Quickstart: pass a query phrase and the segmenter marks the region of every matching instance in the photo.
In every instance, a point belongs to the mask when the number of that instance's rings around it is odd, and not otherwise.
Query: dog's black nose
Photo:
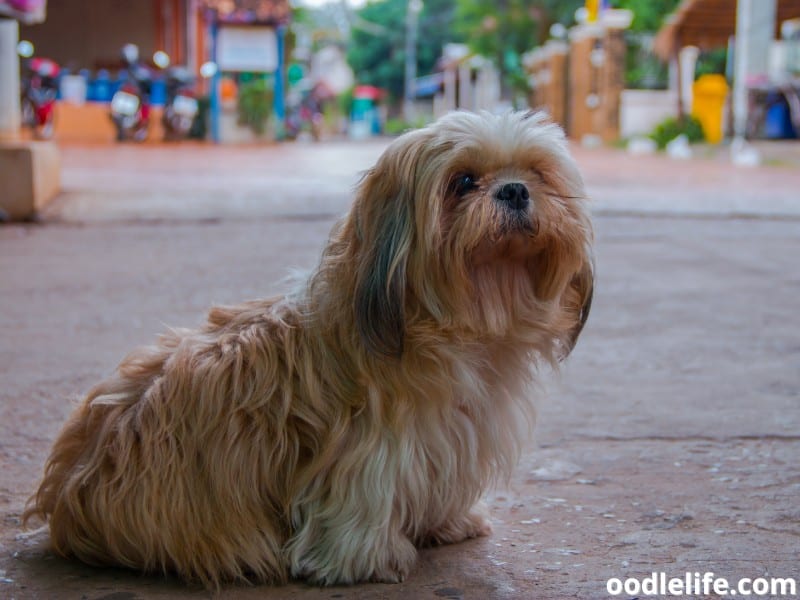
[[[530,195],[526,186],[520,183],[506,183],[496,192],[496,199],[501,202],[507,204],[509,208],[516,210],[522,210],[528,208]]]

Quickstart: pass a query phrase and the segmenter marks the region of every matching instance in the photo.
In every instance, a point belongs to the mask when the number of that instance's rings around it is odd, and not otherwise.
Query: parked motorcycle
[[[24,62],[21,84],[21,99],[22,121],[23,125],[30,128],[37,139],[48,139],[52,137],[54,126],[54,110],[58,87],[57,77],[60,69],[54,61],[46,58],[34,57]]]
[[[139,48],[133,44],[126,44],[122,50],[122,59],[127,71],[127,80],[113,96],[111,102],[110,115],[116,129],[116,135],[118,142],[130,139],[140,142],[146,139],[149,127],[150,109],[150,96],[152,88],[152,75],[149,69],[139,62]]]
[[[198,101],[193,90],[194,77],[186,67],[175,66],[168,69],[166,73],[166,98],[162,120],[164,129],[164,140],[178,140],[187,138],[199,110]]]
[[[296,139],[307,132],[315,142],[320,139],[323,125],[323,117],[321,107],[321,102],[315,89],[303,89],[300,85],[296,91],[289,95],[289,106],[285,122],[285,129],[288,139]]]

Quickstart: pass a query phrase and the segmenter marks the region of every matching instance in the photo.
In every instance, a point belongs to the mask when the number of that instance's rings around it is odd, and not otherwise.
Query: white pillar
[[[18,26],[17,21],[10,19],[0,19],[0,139],[18,139],[21,120],[19,79],[20,81],[19,60],[17,52],[18,36]]]
[[[734,109],[734,129],[736,138],[743,138],[746,132],[748,114],[747,79],[754,75],[767,74],[769,52],[776,26],[776,0],[738,0],[736,26],[733,103]]]
[[[456,103],[456,66],[451,64],[446,67],[443,75],[445,103],[446,111],[452,111],[457,108]]]
[[[472,97],[471,70],[467,61],[460,63],[458,70],[458,108],[466,110],[475,110],[473,98]]]
[[[680,78],[680,83],[679,88],[681,95],[680,99],[684,114],[690,114],[692,109],[693,95],[693,88],[694,78],[697,60],[699,56],[699,48],[692,46],[685,46],[679,51],[678,60],[679,64],[678,75]]]

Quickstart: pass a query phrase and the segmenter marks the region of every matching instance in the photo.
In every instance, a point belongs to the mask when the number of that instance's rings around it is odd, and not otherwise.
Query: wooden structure
[[[619,137],[621,96],[624,89],[625,44],[624,31],[631,23],[632,15],[629,10],[605,10],[599,20],[574,27],[569,33],[569,42],[552,41],[526,56],[525,65],[530,75],[533,90],[530,100],[531,106],[545,110],[564,127],[570,137],[581,140],[614,141]]]
[[[600,102],[599,89],[599,69],[591,63],[593,51],[602,52],[603,29],[594,23],[575,27],[570,33],[569,75],[568,82],[568,118],[565,124],[568,135],[573,138],[580,140],[588,136],[595,135],[593,114],[598,107]]]
[[[187,0],[155,0],[154,20],[155,38],[155,46],[169,55],[174,64],[185,64],[187,60],[187,31],[188,27],[187,12]]]
[[[112,2],[92,0],[60,0],[48,6],[48,19],[42,24],[21,26],[20,38],[32,41],[38,54],[52,58],[60,64],[70,66],[74,69],[109,69],[113,71],[122,67],[119,54],[121,46],[128,42],[138,44],[142,59],[149,60],[156,50],[166,51],[172,63],[186,65],[196,72],[210,55],[209,21],[224,21],[230,23],[244,23],[253,22],[287,25],[291,16],[291,7],[288,0],[137,0],[133,2]]]
[[[124,67],[119,53],[124,43],[134,43],[139,47],[141,60],[152,65],[151,58],[156,51],[166,51],[173,65],[185,65],[198,76],[202,65],[214,58],[214,33],[223,25],[246,28],[256,24],[274,27],[282,43],[291,17],[290,0],[137,0],[133,1],[59,0],[49,4],[45,23],[20,25],[20,37],[33,43],[37,55],[50,58],[73,72],[84,71],[91,82],[103,69],[105,81],[116,81],[120,70]],[[114,137],[105,101],[87,95],[88,102],[80,105],[63,102],[58,102],[55,135],[56,140],[97,142],[112,141]],[[154,141],[161,140],[159,107],[155,105],[149,139]],[[276,117],[282,119],[283,75],[276,79]],[[198,77],[196,84],[200,95],[209,94],[213,89],[209,80]],[[8,53],[17,65],[16,52]]]
[[[730,37],[734,35],[736,28],[736,14],[737,4],[736,0],[683,0],[674,13],[668,18],[656,37],[654,43],[654,52],[665,61],[675,58],[682,47],[691,45],[706,50],[727,46]],[[800,0],[777,0],[776,5],[777,12],[775,37],[778,38],[780,23],[787,19],[800,17]]]
[[[593,132],[607,142],[614,141],[619,138],[620,128],[620,118],[621,98],[625,85],[625,65],[626,45],[623,29],[618,27],[605,27],[602,43],[602,57],[599,65],[593,65],[597,61],[590,58],[590,62],[598,71],[598,93],[600,101],[592,116],[593,120]]]
[[[568,121],[567,104],[567,67],[569,52],[569,47],[567,43],[562,41],[551,40],[525,57],[525,65],[531,77],[531,95],[529,99],[530,105],[544,110],[558,123],[565,127]]]
[[[664,60],[669,60],[678,66],[678,112],[683,115],[689,107],[685,105],[685,99],[689,94],[685,87],[685,80],[691,81],[693,74],[693,61],[683,64],[679,57],[680,52],[694,52],[728,46],[731,40],[735,39],[734,59],[733,118],[735,135],[742,138],[749,127],[748,123],[751,103],[749,78],[768,78],[769,59],[768,50],[770,40],[779,39],[781,24],[785,21],[800,17],[800,0],[759,0],[746,3],[735,0],[683,0],[675,11],[666,21],[654,40],[654,52]],[[737,17],[742,20],[737,29]]]

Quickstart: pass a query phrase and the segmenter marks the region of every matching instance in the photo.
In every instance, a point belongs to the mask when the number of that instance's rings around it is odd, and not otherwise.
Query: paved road
[[[775,576],[800,578],[800,265],[799,175],[786,167],[739,171],[718,163],[674,163],[658,158],[630,159],[618,153],[577,151],[596,207],[598,289],[590,323],[562,378],[542,402],[536,443],[526,452],[509,487],[489,496],[496,532],[489,538],[422,552],[418,566],[405,583],[322,590],[302,586],[225,588],[221,598],[602,598],[607,578],[644,577],[661,570],[672,576],[709,571],[728,578]],[[208,598],[207,592],[157,577],[141,577],[119,570],[96,570],[48,555],[42,535],[19,537],[19,514],[38,477],[48,447],[70,408],[69,400],[112,369],[131,346],[148,342],[166,325],[190,325],[201,320],[208,306],[278,292],[289,267],[313,268],[333,218],[348,206],[348,191],[383,146],[380,142],[225,150],[204,147],[132,148],[77,147],[64,149],[64,196],[47,211],[45,224],[0,228],[0,375],[0,598]]]
[[[350,190],[387,144],[384,138],[369,142],[232,148],[206,145],[142,147],[72,146],[63,151],[63,195],[45,214],[47,218],[75,222],[138,220],[247,219],[266,216],[337,215],[347,209]],[[578,149],[574,148],[585,174],[596,214],[768,217],[800,217],[800,153],[787,154],[794,162],[785,167],[737,168],[720,159],[674,162],[659,156],[631,157],[620,151]]]

